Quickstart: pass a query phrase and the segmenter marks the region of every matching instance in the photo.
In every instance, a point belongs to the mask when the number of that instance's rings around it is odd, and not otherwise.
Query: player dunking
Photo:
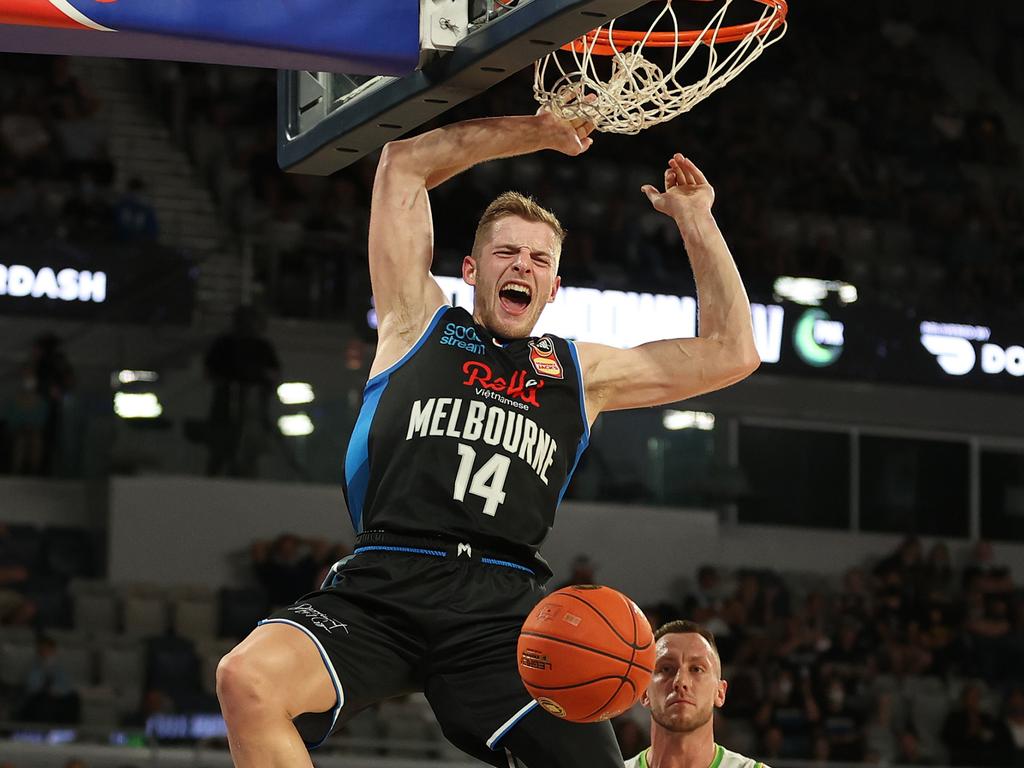
[[[655,669],[650,684],[640,700],[651,712],[651,747],[626,762],[625,768],[768,768],[764,764],[723,748],[714,741],[714,710],[724,705],[728,684],[722,677],[721,664],[713,634],[691,621],[672,621],[655,631],[656,645]]]
[[[463,278],[475,288],[474,313],[450,307],[430,272],[433,239],[428,190],[478,163],[550,148],[575,157],[591,147],[591,123],[565,121],[544,110],[533,116],[470,120],[390,144],[382,152],[373,190],[369,240],[370,270],[379,323],[378,348],[346,458],[346,494],[357,536],[354,557],[337,565],[332,584],[272,616],[221,661],[216,682],[236,766],[311,766],[307,748],[321,743],[348,717],[376,701],[423,690],[448,740],[485,763],[507,767],[517,760],[533,768],[621,768],[622,760],[609,724],[572,724],[547,713],[531,700],[518,677],[515,650],[520,623],[540,597],[550,572],[538,553],[597,415],[602,411],[670,403],[737,382],[758,367],[748,300],[725,242],[711,214],[714,192],[694,163],[677,154],[669,160],[662,189],[642,188],[655,209],[675,219],[692,263],[700,305],[700,338],[653,342],[625,350],[553,337],[529,338],[542,310],[556,296],[563,231],[555,216],[521,195],[504,194],[488,207],[478,226],[471,254],[463,260]]]

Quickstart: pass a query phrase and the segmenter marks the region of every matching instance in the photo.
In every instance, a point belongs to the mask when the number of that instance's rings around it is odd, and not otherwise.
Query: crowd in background
[[[55,57],[0,54],[0,211],[0,233],[7,237],[45,241],[55,238],[79,245],[96,245],[131,242],[155,243],[159,227],[153,207],[146,201],[146,185],[141,178],[121,179],[110,151],[107,129],[102,116],[102,103],[82,81],[71,72],[67,57]]]
[[[725,709],[716,713],[716,736],[721,744],[769,763],[792,759],[877,764],[979,766],[1024,765],[1024,596],[1007,568],[994,560],[991,544],[982,541],[956,554],[941,540],[926,547],[910,536],[894,550],[834,577],[772,569],[728,569],[706,563],[695,570],[693,581],[681,573],[676,593],[643,608],[653,626],[684,616],[714,631],[729,685]],[[5,717],[46,723],[79,723],[78,693],[63,668],[56,635],[66,636],[71,610],[55,610],[52,598],[35,607],[24,603],[33,574],[17,557],[9,531],[0,529],[0,594],[4,597],[1,636],[17,623],[36,629],[35,655],[22,680],[5,691]],[[335,561],[349,553],[347,546],[285,533],[272,540],[254,542],[241,561],[248,588],[222,590],[220,643],[237,641],[267,612],[319,587]],[[199,659],[191,642],[170,632],[144,639],[148,659],[136,709],[122,718],[122,727],[144,729],[151,716],[195,711],[217,712],[216,699],[199,682]],[[346,731],[351,735],[388,734],[398,713],[421,729],[415,737],[441,743],[423,701],[407,699],[364,712]],[[624,753],[635,754],[648,743],[646,718],[638,707],[617,719],[615,725]],[[600,582],[600,563],[581,555],[558,585]]]
[[[738,570],[732,574],[710,565],[699,567],[693,586],[679,602],[648,607],[652,625],[682,615],[714,630],[729,686],[725,708],[717,714],[716,737],[725,745],[771,764],[781,759],[913,765],[1010,766],[1024,763],[1024,600],[1008,569],[993,560],[991,544],[978,542],[957,567],[946,544],[938,540],[925,551],[919,539],[907,537],[894,552],[862,567],[849,569],[835,585],[817,574],[805,577],[779,570]],[[627,717],[617,724],[624,751],[633,753],[646,745],[647,734]]]
[[[454,274],[471,238],[476,217],[489,199],[510,186],[526,191],[557,212],[570,232],[561,268],[567,284],[640,289],[689,286],[689,271],[673,229],[651,212],[638,186],[659,178],[667,155],[680,149],[697,161],[716,188],[716,213],[751,290],[765,293],[779,274],[849,280],[874,300],[919,308],[933,301],[964,308],[1013,298],[1024,286],[1024,188],[1019,179],[1020,150],[1007,123],[1018,119],[1022,64],[1009,35],[1022,24],[1018,7],[997,3],[997,35],[976,41],[937,9],[900,7],[876,3],[793,7],[789,36],[726,89],[677,120],[634,137],[600,136],[583,160],[533,155],[477,167],[434,190],[436,272]],[[238,229],[258,246],[258,278],[274,311],[297,316],[346,317],[353,299],[365,306],[365,233],[375,160],[372,156],[327,179],[281,174],[276,167],[276,135],[271,110],[275,84],[273,72],[162,64],[149,71],[164,110]],[[448,113],[436,125],[467,117],[532,112],[530,73],[522,73]],[[934,49],[938,37],[981,62],[984,78],[966,91],[947,81]],[[994,96],[1000,87],[1017,100],[1008,108]],[[843,31],[851,27],[859,33],[846,42]]]

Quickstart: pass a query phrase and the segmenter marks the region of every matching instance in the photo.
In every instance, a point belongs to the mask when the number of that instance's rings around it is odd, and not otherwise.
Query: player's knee
[[[264,707],[269,699],[268,693],[274,689],[273,675],[265,661],[255,654],[242,649],[235,649],[222,658],[218,664],[216,672],[216,688],[218,698],[227,715],[228,710],[234,711]]]

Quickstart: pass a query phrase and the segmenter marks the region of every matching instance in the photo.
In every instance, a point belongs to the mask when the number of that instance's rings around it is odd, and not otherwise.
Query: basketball
[[[575,585],[558,590],[540,601],[525,620],[518,642],[517,659],[521,678],[528,691],[545,710],[559,717],[576,722],[591,722],[605,720],[621,714],[636,702],[650,681],[655,655],[653,632],[645,616],[631,600],[614,589],[592,585]]]

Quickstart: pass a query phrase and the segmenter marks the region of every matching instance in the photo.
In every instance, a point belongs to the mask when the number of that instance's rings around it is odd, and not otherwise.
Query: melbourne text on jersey
[[[483,441],[486,445],[499,446],[510,455],[517,456],[531,466],[542,481],[548,485],[547,471],[553,463],[557,448],[557,442],[530,418],[522,414],[476,400],[456,398],[437,397],[412,402],[406,440],[416,437],[449,437],[468,442]]]

